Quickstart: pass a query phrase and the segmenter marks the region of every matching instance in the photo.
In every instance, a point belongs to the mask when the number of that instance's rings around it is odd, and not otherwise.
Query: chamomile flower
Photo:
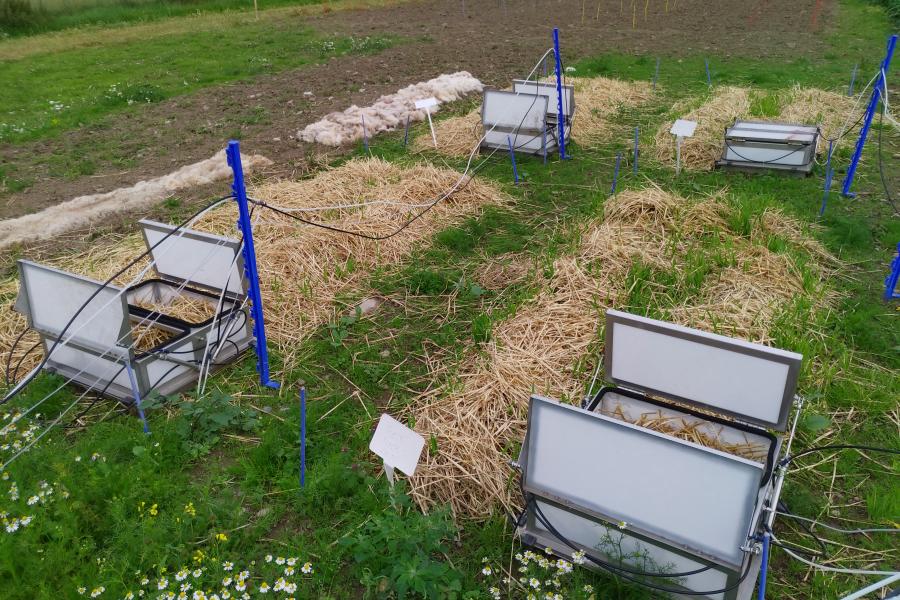
[[[579,550],[573,553],[572,558],[573,563],[577,565],[583,565],[585,562],[585,552]]]
[[[167,588],[168,584],[168,580],[165,578],[160,578],[157,582],[157,589],[160,590],[164,590]]]
[[[234,565],[232,562],[226,561],[222,563],[222,569],[229,572],[233,570]]]
[[[501,592],[499,588],[495,587],[491,587],[488,591],[493,600],[500,600],[501,596]]]
[[[100,596],[105,591],[105,587],[101,586],[98,586],[92,590],[90,594],[91,598],[96,598]]]
[[[271,554],[267,554],[264,558],[264,559],[266,563],[270,563],[273,559],[273,557]]]
[[[275,563],[278,565],[284,565],[285,563],[285,558],[280,556],[275,559]]]
[[[492,575],[494,573],[489,565],[485,565],[481,571],[483,575],[488,576]]]
[[[592,594],[594,590],[592,585],[588,584],[584,585],[583,590],[583,591],[588,594]]]
[[[540,587],[540,581],[536,578],[533,577],[529,579],[528,583],[532,588],[537,589]]]
[[[175,575],[176,582],[177,581],[182,581],[187,578],[189,574],[190,574],[188,570],[184,568],[180,569]]]
[[[286,564],[289,566],[294,566],[296,563],[298,559],[295,557],[291,557],[287,559]]]
[[[263,581],[259,586],[258,591],[263,594],[267,593],[270,589],[270,587],[267,582]]]
[[[79,595],[84,595],[86,592],[87,591],[85,587],[81,586],[80,585],[77,589],[77,591]]]
[[[312,565],[310,562],[306,562],[301,568],[301,572],[304,574],[309,574],[313,573],[313,570]]]

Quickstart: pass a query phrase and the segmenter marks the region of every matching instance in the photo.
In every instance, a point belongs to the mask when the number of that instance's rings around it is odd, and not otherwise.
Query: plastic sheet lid
[[[241,245],[238,240],[207,233],[186,229],[175,232],[175,226],[142,219],[139,223],[143,231],[145,242],[148,249],[159,243],[151,252],[155,265],[155,269],[160,278],[179,283],[185,283],[219,293],[225,287],[229,296],[238,297],[245,295],[243,258],[239,254]],[[164,238],[168,233],[173,233],[168,238]]]
[[[746,422],[781,431],[785,430],[789,408],[795,392],[803,355],[614,310],[606,312],[605,355],[604,366],[607,379],[621,386],[680,401]]]

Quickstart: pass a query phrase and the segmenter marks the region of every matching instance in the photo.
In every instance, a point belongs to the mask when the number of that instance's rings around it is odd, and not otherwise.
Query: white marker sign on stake
[[[422,436],[385,413],[381,415],[378,425],[369,446],[370,450],[383,459],[385,472],[391,485],[394,481],[394,467],[408,476],[413,476],[426,441]]]
[[[680,174],[681,166],[681,162],[680,158],[682,142],[685,137],[692,137],[698,124],[697,122],[683,119],[677,119],[670,130],[670,133],[676,136],[676,174]]]
[[[434,96],[429,98],[415,101],[415,108],[418,110],[424,109],[425,110],[434,144],[435,148],[437,149],[436,135],[430,113],[430,108],[439,104],[439,102]]]

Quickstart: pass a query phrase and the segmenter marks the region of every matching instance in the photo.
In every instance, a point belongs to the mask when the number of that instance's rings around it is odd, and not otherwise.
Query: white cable
[[[832,567],[815,563],[804,558],[795,553],[783,545],[779,545],[779,548],[796,560],[816,569],[827,572],[861,575],[886,575],[888,576],[900,574],[898,571],[882,571],[872,570],[848,569]],[[771,534],[772,539],[777,543],[781,544],[780,540],[773,534]]]
[[[878,591],[896,581],[900,580],[900,573],[897,573],[858,591],[842,598],[841,600],[857,600],[872,592]]]
[[[850,529],[843,529],[809,518],[780,511],[775,511],[780,515],[810,523],[815,527],[822,527],[839,533],[850,534],[883,533],[900,533],[900,528],[872,528]]]

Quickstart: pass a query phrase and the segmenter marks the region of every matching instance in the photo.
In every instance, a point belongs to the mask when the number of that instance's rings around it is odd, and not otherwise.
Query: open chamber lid
[[[786,144],[809,145],[815,143],[819,134],[819,129],[815,126],[779,123],[748,121],[737,120],[726,132],[726,139],[733,140],[741,140],[749,142]]]
[[[220,293],[224,287],[230,297],[241,297],[245,295],[245,286],[243,258],[240,254],[241,243],[235,239],[187,229],[176,230],[175,226],[142,219],[139,223],[142,229],[147,249],[152,248],[151,253],[156,271],[160,278]]]
[[[620,386],[679,401],[764,427],[785,431],[789,408],[794,395],[803,355],[614,310],[606,312],[605,353],[604,365],[606,378]]]

